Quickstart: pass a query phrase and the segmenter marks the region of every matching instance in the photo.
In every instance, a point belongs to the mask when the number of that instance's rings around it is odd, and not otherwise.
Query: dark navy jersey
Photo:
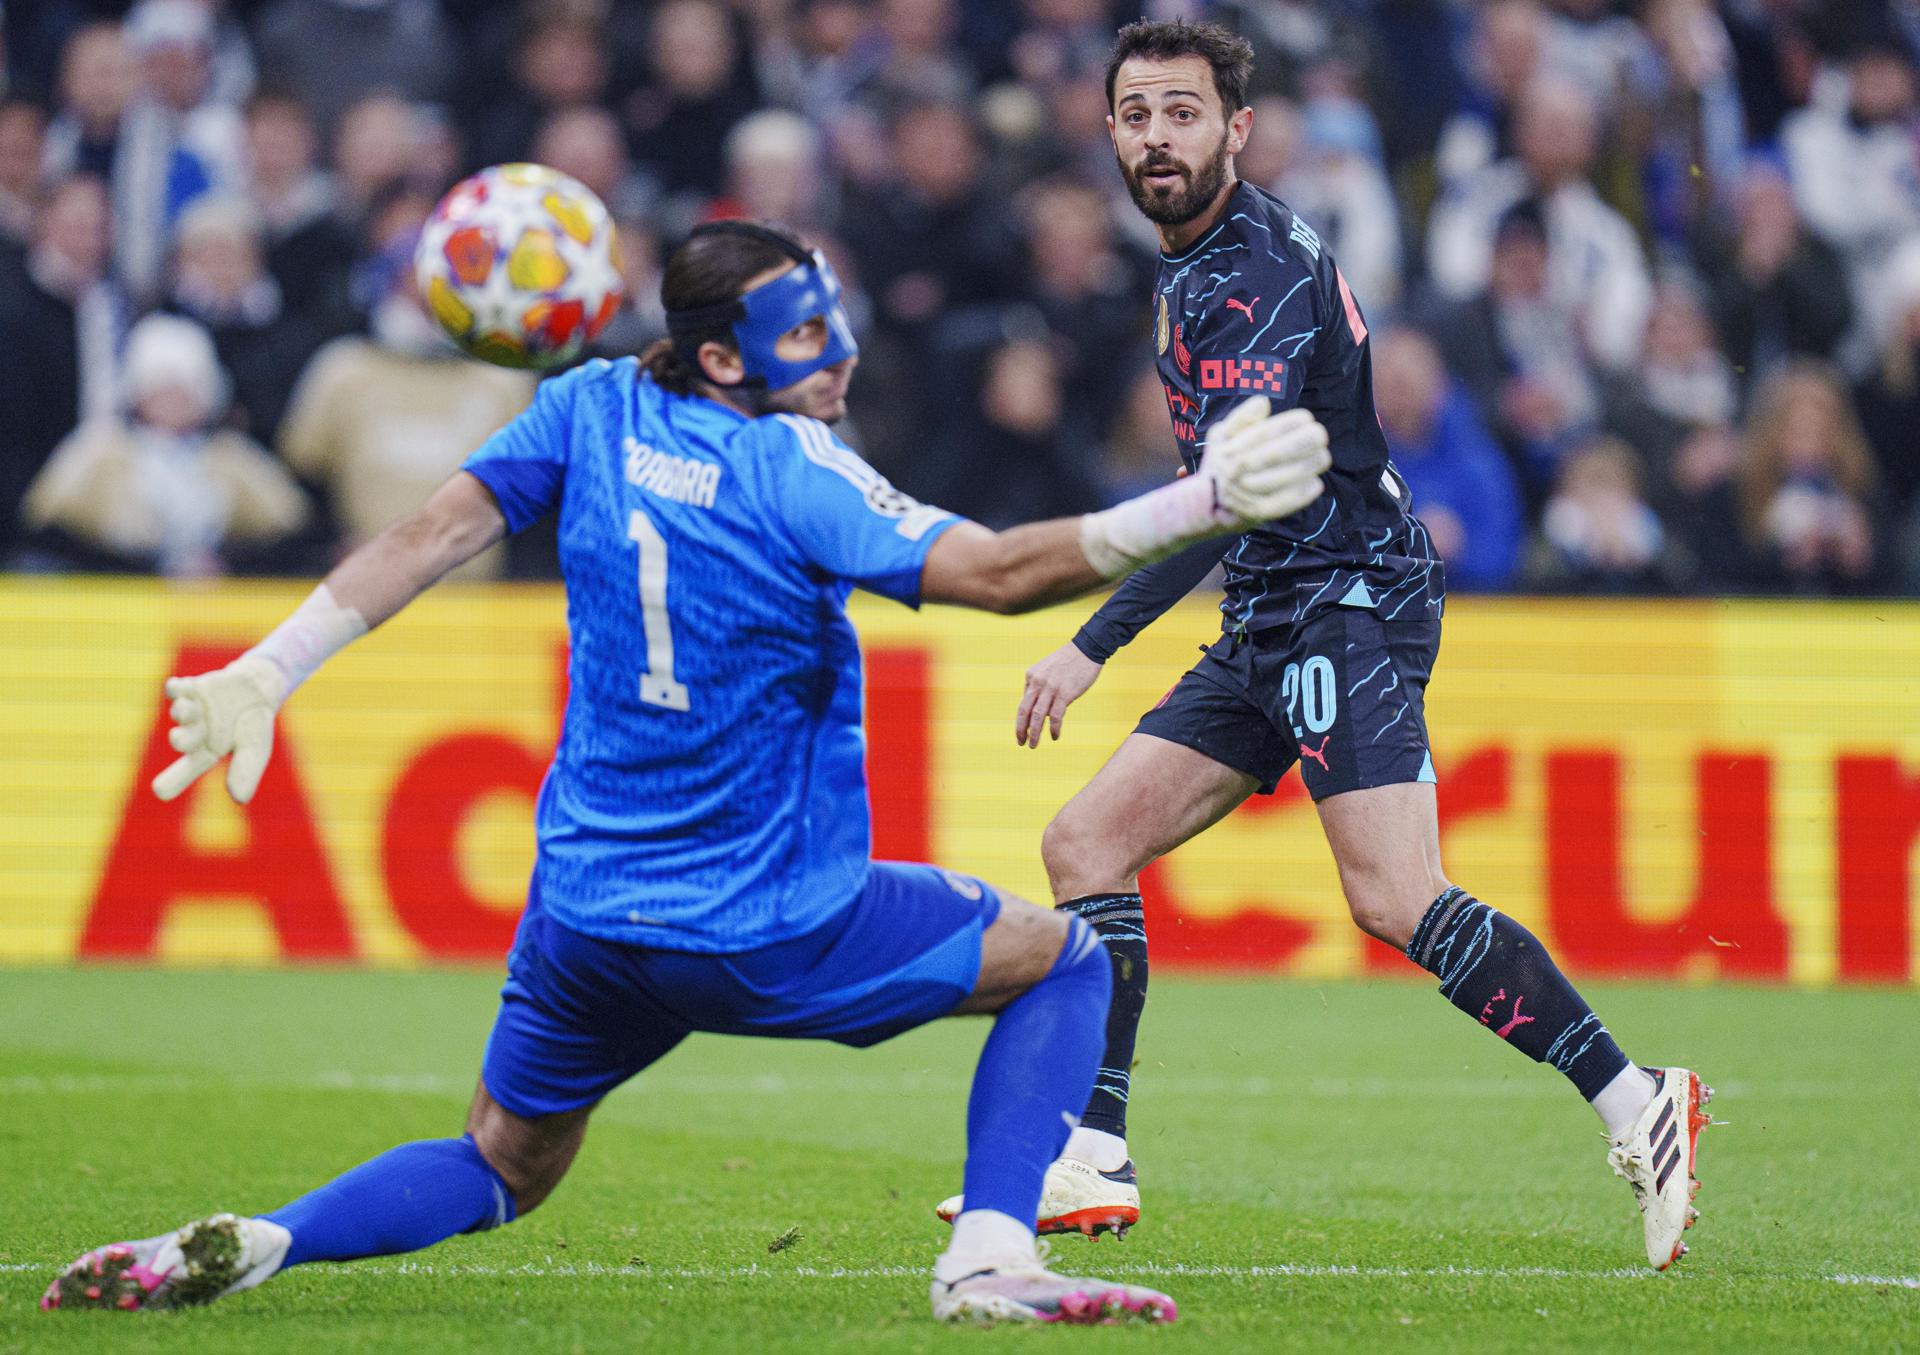
[[[1156,358],[1181,456],[1188,470],[1196,469],[1210,429],[1244,398],[1264,394],[1276,410],[1297,406],[1308,409],[1328,429],[1332,462],[1325,495],[1299,512],[1227,541],[1224,624],[1237,632],[1299,624],[1334,606],[1368,607],[1384,619],[1433,619],[1442,611],[1445,577],[1425,530],[1411,514],[1411,494],[1392,465],[1374,410],[1368,335],[1364,319],[1333,259],[1311,227],[1273,196],[1244,181],[1233,188],[1223,219],[1180,255],[1159,257],[1152,300]],[[1080,646],[1101,660],[1193,586],[1222,553],[1218,546],[1146,570],[1122,586],[1086,629],[1097,639]]]

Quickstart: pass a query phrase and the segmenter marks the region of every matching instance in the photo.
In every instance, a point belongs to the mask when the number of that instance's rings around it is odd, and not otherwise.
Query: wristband
[[[247,653],[272,663],[285,680],[284,699],[335,653],[369,629],[359,610],[340,606],[326,584],[321,583],[293,613]]]
[[[1126,501],[1109,509],[1083,516],[1080,523],[1080,545],[1090,565],[1106,579],[1116,579],[1204,537],[1217,533],[1232,520],[1223,518],[1216,505],[1212,480],[1204,476],[1192,476]]]

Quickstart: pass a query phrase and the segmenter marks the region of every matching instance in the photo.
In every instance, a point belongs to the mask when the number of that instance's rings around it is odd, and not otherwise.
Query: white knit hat
[[[123,359],[122,372],[129,405],[136,404],[158,389],[185,388],[198,397],[209,420],[222,411],[228,399],[228,381],[208,332],[198,323],[176,316],[155,313],[139,321],[129,332]]]

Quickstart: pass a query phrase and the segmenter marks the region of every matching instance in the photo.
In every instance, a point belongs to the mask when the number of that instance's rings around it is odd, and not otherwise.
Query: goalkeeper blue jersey
[[[789,414],[750,418],[701,397],[669,395],[629,360],[596,361],[542,385],[531,407],[487,441],[464,466],[491,490],[513,531],[555,508],[572,646],[563,732],[538,800],[535,893],[540,905],[575,931],[632,944],[703,953],[746,951],[811,931],[847,904],[866,883],[870,845],[859,649],[844,603],[855,585],[917,607],[922,565],[933,540],[957,519],[902,495],[819,422]]]

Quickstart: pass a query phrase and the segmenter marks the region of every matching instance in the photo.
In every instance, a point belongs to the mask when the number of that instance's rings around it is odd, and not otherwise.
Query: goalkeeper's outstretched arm
[[[1196,474],[1101,512],[1022,526],[998,533],[965,522],[944,533],[931,547],[921,574],[923,600],[953,603],[1000,612],[1020,612],[1079,595],[1205,539],[1244,531],[1248,526],[1288,515],[1325,491],[1320,476],[1330,465],[1327,431],[1307,410],[1295,408],[1272,415],[1265,397],[1253,397],[1234,407],[1213,432]]]
[[[478,479],[462,470],[442,485],[422,508],[385,530],[344,559],[285,622],[229,666],[200,676],[170,678],[165,685],[174,725],[169,742],[182,756],[155,777],[151,787],[162,800],[174,799],[222,758],[231,754],[226,786],[234,801],[248,803],[257,789],[271,753],[275,713],[291,692],[338,650],[398,612],[441,577],[504,537],[508,526],[494,498]]]

